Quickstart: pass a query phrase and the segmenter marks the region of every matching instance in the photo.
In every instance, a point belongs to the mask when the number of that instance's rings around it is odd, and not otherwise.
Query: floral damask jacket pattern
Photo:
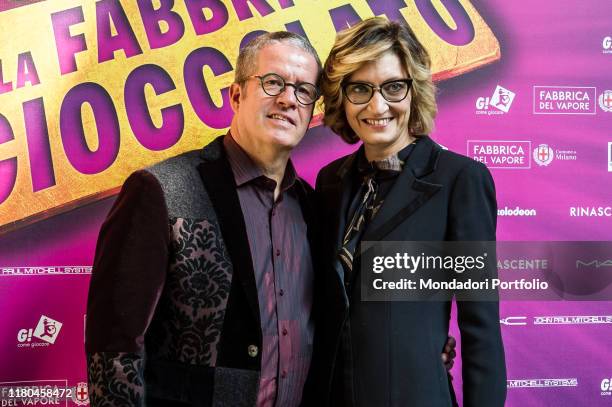
[[[95,406],[121,406],[126,405],[138,407],[143,405],[144,398],[143,375],[143,361],[141,357],[134,353],[116,353],[107,352],[103,353],[95,353],[88,356],[87,360],[90,385],[88,390],[91,404]]]
[[[160,311],[154,316],[147,339],[147,349],[157,355],[187,363],[209,366],[215,366],[217,355],[217,345],[220,338],[224,315],[231,284],[232,266],[225,251],[218,225],[208,220],[199,220],[180,218],[170,219],[173,247],[166,285],[158,307]]]
[[[250,265],[240,257],[249,248],[235,244],[237,229],[233,221],[242,216],[235,190],[231,188],[233,174],[223,154],[222,139],[218,138],[202,150],[188,152],[164,161],[148,169],[137,171],[127,179],[100,233],[91,281],[86,328],[86,344],[91,407],[160,405],[253,406],[257,395],[261,359],[248,353],[252,346],[261,346],[261,332],[256,316],[256,292],[244,291],[241,275],[251,275]],[[235,273],[238,264],[246,270]],[[255,308],[250,300],[255,297]]]
[[[226,306],[231,284],[232,266],[225,251],[218,225],[206,219],[202,220],[179,218],[170,218],[170,226],[172,253],[165,286],[149,329],[145,337],[147,353],[158,358],[174,360],[193,365],[215,366],[217,355],[217,345],[220,339]],[[93,353],[88,358],[89,373],[93,405],[120,405],[141,406],[144,394],[143,365],[144,358],[135,353]]]

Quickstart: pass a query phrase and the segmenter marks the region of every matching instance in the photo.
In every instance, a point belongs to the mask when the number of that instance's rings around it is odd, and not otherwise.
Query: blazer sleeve
[[[464,407],[481,406],[495,407],[504,405],[506,394],[506,373],[504,352],[499,321],[499,305],[497,300],[491,301],[457,301],[458,321],[461,337],[461,349]],[[449,233],[448,240],[461,241],[494,241],[496,237],[496,227],[497,207],[494,182],[487,168],[480,163],[472,161],[460,171],[453,186],[449,208]],[[496,263],[495,256],[491,256],[493,271],[496,276]]]
[[[86,349],[90,400],[92,407],[107,405],[144,406],[144,335],[150,323],[156,306],[163,288],[167,269],[170,237],[167,211],[161,186],[155,177],[146,171],[137,171],[126,180],[114,204],[102,226],[98,239],[88,297],[86,325]]]

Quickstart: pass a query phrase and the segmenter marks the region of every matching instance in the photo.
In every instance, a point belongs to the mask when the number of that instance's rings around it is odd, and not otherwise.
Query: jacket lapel
[[[333,254],[333,267],[342,287],[344,287],[344,269],[341,263],[338,255],[341,249],[345,231],[347,219],[347,213],[350,202],[354,171],[354,163],[357,156],[358,150],[348,156],[336,173],[336,182],[328,186],[328,198],[326,202],[330,207],[335,208],[330,218],[333,223],[331,230],[335,231],[334,247]],[[341,289],[345,306],[348,306],[349,301],[346,290]]]
[[[219,223],[225,246],[229,254],[233,267],[233,278],[237,278],[244,290],[249,306],[258,325],[261,327],[257,290],[252,260],[246,227],[236,188],[234,177],[223,146],[223,137],[219,137],[202,150],[203,162],[198,166],[198,170],[216,214]]]
[[[357,156],[357,151],[348,156],[337,172],[337,182],[331,186],[330,197],[331,202],[340,202],[336,207],[336,213],[332,214],[335,224],[333,229],[337,232],[335,238],[335,248],[337,253],[341,249],[347,220],[347,213],[350,202],[354,168],[353,164]]]
[[[404,168],[385,199],[378,213],[366,228],[362,241],[380,241],[405,220],[413,214],[435,194],[439,191],[442,185],[429,183],[420,179],[435,170],[440,151],[440,147],[433,142],[427,135],[419,139]]]

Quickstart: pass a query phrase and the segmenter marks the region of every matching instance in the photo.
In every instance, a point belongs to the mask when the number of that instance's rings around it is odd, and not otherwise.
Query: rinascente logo
[[[533,86],[533,114],[596,114],[596,107],[595,103],[596,99],[597,91],[596,87],[558,86]]]
[[[527,169],[531,168],[531,141],[495,140],[467,140],[467,155],[477,161],[484,163],[488,167],[494,169]]]
[[[516,95],[515,93],[499,85],[498,84],[491,97],[486,97],[482,96],[477,99],[475,104],[476,106],[476,115],[496,115],[508,113]]]
[[[569,208],[569,215],[572,217],[612,217],[612,207],[608,206],[607,207],[599,206],[577,206]]]
[[[530,209],[520,208],[518,205],[514,208],[509,208],[507,205],[503,208],[499,208],[497,211],[497,215],[501,217],[532,217],[537,215],[536,209],[528,208]]]

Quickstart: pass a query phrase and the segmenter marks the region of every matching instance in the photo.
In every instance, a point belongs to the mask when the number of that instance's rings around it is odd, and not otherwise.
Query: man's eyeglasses
[[[379,86],[375,86],[371,84],[362,82],[348,82],[342,86],[344,94],[351,103],[356,104],[365,104],[369,102],[373,96],[375,90],[379,91],[384,99],[389,102],[400,102],[406,98],[410,89],[412,83],[412,79],[408,78],[409,79],[391,80],[383,83]]]
[[[256,75],[249,76],[248,78],[256,78],[260,80],[261,87],[266,94],[270,96],[276,96],[282,93],[288,85],[294,88],[294,95],[299,102],[304,105],[309,105],[315,103],[320,96],[319,91],[315,85],[307,82],[292,83],[286,82],[280,75],[273,73],[269,73],[262,76]]]

